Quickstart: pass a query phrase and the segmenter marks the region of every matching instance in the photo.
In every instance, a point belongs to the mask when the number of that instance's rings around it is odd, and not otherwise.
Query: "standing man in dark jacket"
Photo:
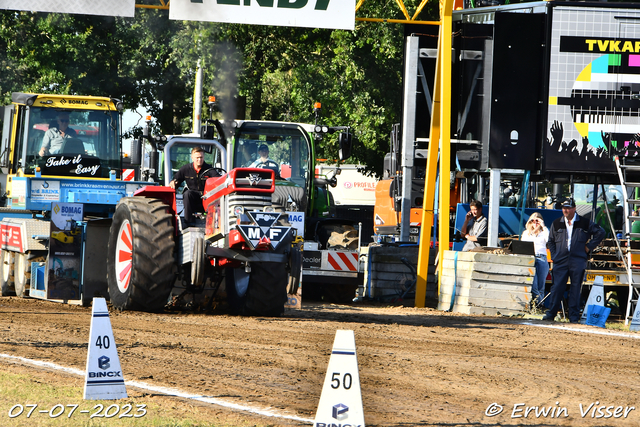
[[[568,199],[563,202],[562,207],[563,216],[553,222],[550,229],[550,235],[547,245],[553,265],[553,283],[550,294],[551,307],[542,320],[553,321],[561,307],[561,303],[569,277],[571,281],[569,295],[569,319],[571,323],[578,323],[580,316],[580,291],[589,254],[598,246],[605,236],[605,231],[599,226],[587,218],[580,217],[576,213],[576,207],[574,199]]]
[[[174,189],[180,185],[185,180],[187,189],[183,193],[184,218],[186,223],[191,226],[195,221],[194,212],[204,212],[204,207],[202,201],[202,196],[207,178],[221,176],[211,165],[204,162],[204,150],[200,147],[194,147],[191,151],[191,158],[193,163],[182,166],[175,175],[169,186]]]

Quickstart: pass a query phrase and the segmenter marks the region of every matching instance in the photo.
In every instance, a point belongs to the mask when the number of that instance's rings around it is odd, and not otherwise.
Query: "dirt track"
[[[615,336],[586,333],[574,330],[603,331],[597,328],[573,325],[561,330],[523,324],[527,320],[454,315],[430,309],[304,304],[303,309],[280,318],[246,318],[220,314],[111,312],[111,321],[125,378],[262,408],[273,407],[277,412],[312,420],[318,403],[336,329],[353,329],[355,334],[365,416],[367,426],[504,425],[589,425],[640,426],[640,378],[638,364],[640,334],[619,333]],[[91,309],[34,300],[3,296],[0,300],[0,353],[53,362],[81,370],[85,368]],[[214,408],[210,411],[233,425],[239,420],[264,425],[310,425],[301,421],[263,417]],[[615,408],[602,410],[603,418],[592,408],[583,418],[579,412],[598,400],[597,406],[636,407],[625,416],[615,417]],[[525,407],[552,407],[547,416],[524,415]],[[503,406],[503,412],[491,418],[484,414],[493,402]],[[0,358],[0,369],[10,364]],[[566,408],[567,418],[559,408]],[[538,321],[529,323],[549,325]]]

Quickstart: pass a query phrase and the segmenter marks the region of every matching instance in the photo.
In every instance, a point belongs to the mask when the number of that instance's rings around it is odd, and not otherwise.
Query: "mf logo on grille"
[[[262,178],[259,174],[255,173],[257,174],[249,174],[249,181],[251,186],[256,186],[262,179]]]

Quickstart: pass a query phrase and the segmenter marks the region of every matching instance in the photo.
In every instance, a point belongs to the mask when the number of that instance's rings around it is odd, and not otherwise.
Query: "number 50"
[[[334,372],[332,375],[331,386],[333,389],[337,389],[340,387],[341,383],[346,390],[350,389],[352,385],[352,377],[350,373],[345,373],[342,377],[342,382],[340,378],[341,373]]]

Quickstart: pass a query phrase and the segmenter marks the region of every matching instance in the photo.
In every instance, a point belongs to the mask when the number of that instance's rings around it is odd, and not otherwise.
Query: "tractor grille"
[[[271,198],[271,193],[264,193],[264,195],[233,193],[228,196],[229,216],[229,226],[236,224],[237,217],[234,213],[234,208],[237,206],[242,206],[245,211],[264,211],[265,207],[271,206],[272,203]]]
[[[272,171],[268,169],[262,171],[238,169],[235,175],[235,181],[236,191],[251,190],[259,189],[263,190],[267,190],[271,188],[273,184],[272,175]]]

